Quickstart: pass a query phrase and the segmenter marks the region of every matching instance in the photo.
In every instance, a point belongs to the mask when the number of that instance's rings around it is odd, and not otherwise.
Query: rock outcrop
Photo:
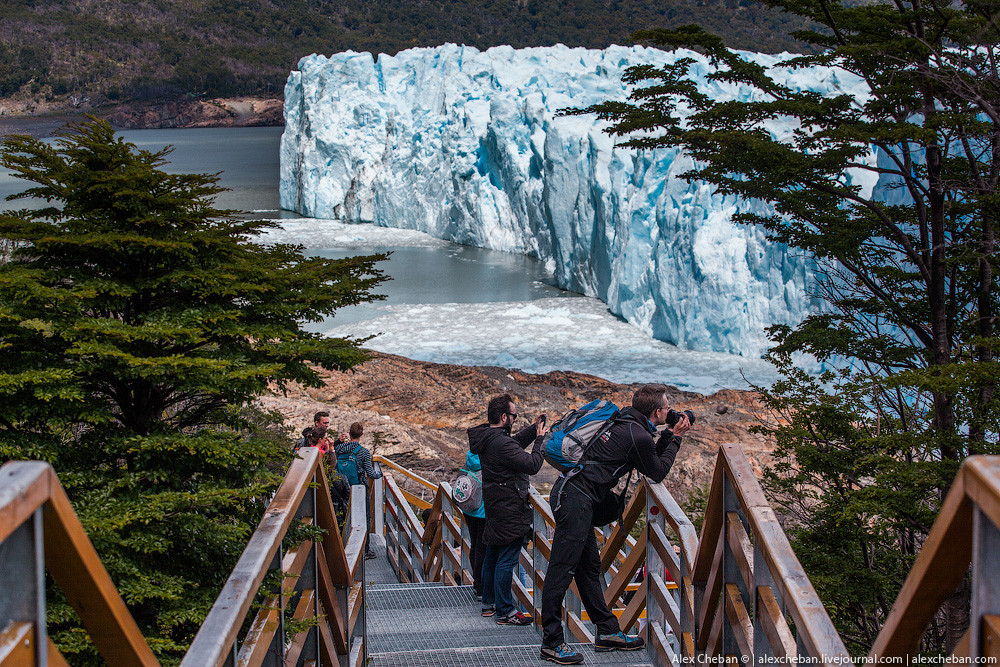
[[[226,99],[187,99],[150,103],[132,103],[121,105],[105,115],[106,119],[116,127],[128,129],[227,127],[283,126],[282,99],[260,99],[247,97]]]
[[[450,480],[463,464],[468,442],[464,430],[485,420],[485,406],[490,397],[506,392],[514,396],[521,419],[518,426],[528,425],[540,412],[549,415],[550,423],[567,411],[596,398],[606,398],[627,406],[637,385],[619,385],[583,373],[559,372],[537,375],[495,367],[470,367],[417,361],[382,353],[372,353],[370,361],[349,372],[323,372],[324,387],[313,389],[294,386],[283,395],[275,394],[261,399],[262,408],[278,410],[295,429],[310,425],[314,411],[330,409],[333,427],[344,430],[355,420],[366,424],[365,445],[372,447],[372,434],[379,434],[375,452],[389,457],[435,481]],[[753,393],[726,389],[708,397],[671,388],[669,395],[672,407],[692,410],[698,419],[695,427],[688,433],[666,485],[680,502],[694,489],[709,485],[718,447],[723,443],[740,443],[757,470],[769,462],[773,444],[761,435],[749,433],[761,409]],[[553,481],[558,473],[546,464],[533,481],[542,488]]]

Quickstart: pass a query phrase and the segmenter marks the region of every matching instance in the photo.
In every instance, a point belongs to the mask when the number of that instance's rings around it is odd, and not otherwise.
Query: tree
[[[784,84],[776,73],[725,47],[721,40],[695,26],[637,33],[636,38],[670,48],[695,47],[715,66],[709,80],[748,86],[756,95],[748,102],[717,102],[700,90],[688,72],[696,53],[663,67],[641,66],[629,69],[626,80],[639,86],[627,102],[610,102],[587,109],[612,122],[611,133],[635,136],[625,143],[638,148],[682,147],[701,163],[685,177],[706,181],[725,193],[770,204],[771,213],[739,213],[737,222],[764,227],[772,240],[809,252],[820,266],[816,288],[828,306],[793,328],[774,327],[772,356],[785,378],[765,393],[771,407],[787,418],[769,427],[787,460],[773,471],[770,484],[796,521],[792,531],[801,560],[812,565],[816,585],[853,651],[869,647],[963,457],[998,450],[996,331],[998,287],[994,254],[1000,168],[1000,75],[997,68],[1000,5],[994,0],[942,4],[936,0],[900,0],[890,3],[843,3],[836,0],[764,0],[767,5],[803,17],[818,27],[795,35],[823,51],[785,60],[787,68],[838,67],[860,79],[863,94],[825,97]],[[968,603],[958,598],[926,636],[928,649],[954,644]],[[809,352],[833,370],[815,379],[794,368],[792,354]],[[789,138],[776,137],[769,129],[780,122],[794,129]],[[859,174],[879,183],[869,191],[859,186]]]
[[[211,204],[221,189],[213,175],[171,175],[161,169],[170,150],[147,152],[116,138],[109,124],[97,120],[64,128],[52,145],[21,135],[4,140],[0,163],[33,185],[14,199],[33,197],[45,201],[43,208],[0,212],[0,235],[15,246],[9,259],[0,268],[0,459],[43,459],[53,464],[100,556],[155,652],[166,662],[175,661],[189,643],[260,518],[267,499],[291,455],[286,439],[274,435],[270,419],[253,408],[256,396],[294,381],[314,387],[321,383],[313,364],[329,369],[347,369],[365,358],[357,340],[325,338],[301,329],[342,307],[376,298],[370,292],[384,277],[374,266],[385,254],[334,260],[303,257],[301,246],[259,244],[254,238],[273,223],[241,220]],[[75,664],[95,659],[92,648],[66,604],[49,607],[54,639]]]

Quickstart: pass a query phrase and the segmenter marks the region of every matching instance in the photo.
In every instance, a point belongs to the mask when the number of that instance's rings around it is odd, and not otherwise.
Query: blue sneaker
[[[619,631],[618,633],[602,635],[598,634],[595,640],[595,652],[606,652],[616,650],[630,651],[641,649],[644,645],[644,641],[641,637],[634,635],[627,635],[623,632]]]
[[[546,660],[565,665],[576,664],[581,664],[584,660],[582,654],[573,650],[567,644],[563,643],[556,647],[552,647],[544,645],[540,648],[540,657]]]

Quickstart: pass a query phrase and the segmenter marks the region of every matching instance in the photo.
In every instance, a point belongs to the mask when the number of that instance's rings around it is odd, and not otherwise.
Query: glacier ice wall
[[[683,152],[672,149],[638,151],[617,147],[594,116],[557,117],[559,110],[627,96],[620,77],[627,66],[641,63],[666,64],[680,57],[693,57],[702,90],[718,99],[748,99],[751,91],[704,80],[711,68],[701,55],[690,52],[669,53],[641,47],[590,50],[560,46],[517,50],[505,46],[486,50],[446,45],[378,56],[351,52],[303,58],[285,88],[285,129],[281,145],[281,206],[306,216],[373,222],[377,225],[419,230],[458,243],[537,256],[549,265],[561,287],[603,299],[611,311],[655,337],[691,349],[759,355],[766,346],[763,328],[772,323],[796,323],[813,305],[808,294],[812,266],[806,258],[766,240],[763,230],[732,224],[732,215],[743,207],[760,206],[720,195],[705,184],[676,178],[694,164]],[[831,70],[800,72],[777,70],[786,83],[831,94],[850,91],[860,83],[843,72]],[[772,67],[779,57],[754,54],[752,58]],[[792,127],[771,127],[774,136],[787,136]]]

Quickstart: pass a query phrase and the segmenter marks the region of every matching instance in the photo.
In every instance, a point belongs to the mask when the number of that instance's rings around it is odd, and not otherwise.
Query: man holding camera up
[[[600,557],[593,529],[595,512],[613,496],[613,489],[623,475],[636,469],[654,482],[661,482],[669,471],[679,450],[681,436],[690,428],[693,415],[674,412],[669,409],[665,386],[660,383],[641,386],[634,394],[631,407],[621,409],[609,431],[586,449],[577,468],[561,475],[553,487],[550,498],[556,525],[542,597],[542,616],[543,641],[540,652],[541,658],[561,664],[577,664],[583,662],[583,656],[565,645],[561,614],[563,598],[571,582],[575,578],[582,602],[596,628],[595,651],[636,650],[644,645],[642,638],[623,634],[616,617],[607,607],[600,577]],[[656,427],[673,422],[672,429],[665,429],[655,442]]]

